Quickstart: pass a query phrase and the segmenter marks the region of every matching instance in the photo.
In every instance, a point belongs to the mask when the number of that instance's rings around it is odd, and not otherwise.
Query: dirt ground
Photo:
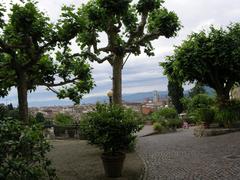
[[[107,180],[113,178],[106,178],[104,175],[104,171],[100,156],[102,152],[97,148],[93,146],[87,144],[87,142],[82,140],[54,140],[50,143],[54,146],[48,156],[52,160],[53,164],[57,171],[57,175],[60,180]],[[123,178],[117,178],[117,180],[137,180],[141,176],[144,171],[144,167],[143,163],[139,157],[136,153],[127,153],[123,171]]]

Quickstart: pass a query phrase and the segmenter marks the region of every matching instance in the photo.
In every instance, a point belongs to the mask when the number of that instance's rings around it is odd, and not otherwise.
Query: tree
[[[194,87],[190,90],[189,95],[191,98],[192,98],[197,95],[200,94],[205,94],[206,92],[204,88],[200,83],[196,83]]]
[[[204,85],[206,85],[214,89],[216,92],[219,105],[223,107],[229,102],[229,93],[234,84],[240,81],[240,23],[235,23],[237,24],[232,24],[225,29],[221,28],[218,29],[213,27],[210,28],[209,32],[203,31],[196,33],[191,34],[187,40],[185,40],[181,46],[176,47],[174,54],[166,59],[167,60],[166,64],[170,64],[175,74],[184,82],[198,82]]]
[[[0,6],[0,96],[2,97],[6,96],[12,87],[16,87],[18,92],[19,111],[21,120],[26,122],[28,118],[28,108],[27,93],[35,90],[37,86],[46,86],[50,90],[58,94],[59,99],[67,97],[78,103],[84,93],[88,93],[93,86],[92,78],[90,73],[92,68],[80,57],[71,56],[71,51],[66,46],[72,38],[70,31],[74,30],[74,26],[71,30],[68,26],[62,27],[61,19],[57,24],[50,23],[50,19],[43,13],[39,11],[35,2],[30,0],[25,3],[17,4],[13,4],[11,8],[11,12],[8,16],[8,20],[4,20],[5,9]],[[53,88],[58,86],[63,86],[59,91]]]
[[[173,81],[169,80],[168,83],[168,95],[171,99],[172,103],[176,109],[179,114],[183,111],[183,106],[180,100],[184,97],[182,85],[176,81]]]
[[[66,19],[65,23],[67,24],[71,23],[77,25],[78,23],[85,24],[85,28],[80,29],[76,35],[78,44],[79,44],[82,51],[82,55],[91,61],[95,61],[101,63],[107,61],[111,64],[113,72],[112,87],[113,85],[113,103],[118,104],[122,104],[122,70],[130,54],[137,55],[141,54],[141,47],[148,56],[154,55],[151,41],[157,39],[161,36],[168,38],[175,36],[177,31],[180,29],[180,23],[178,17],[174,12],[170,12],[162,6],[164,0],[140,0],[136,3],[132,3],[132,0],[124,0],[120,1],[110,0],[90,0],[88,3],[82,6],[76,11],[74,7],[63,7],[63,13]],[[100,46],[101,41],[100,39],[100,34],[105,34],[107,37],[107,46]]]
[[[173,62],[170,58],[169,61],[160,63],[160,67],[161,65],[164,69],[164,74],[167,75],[168,81],[168,95],[171,99],[172,103],[176,109],[178,113],[181,113],[183,110],[183,105],[181,101],[184,95],[183,92],[184,90],[182,86],[182,82],[178,75],[175,72],[173,68]]]

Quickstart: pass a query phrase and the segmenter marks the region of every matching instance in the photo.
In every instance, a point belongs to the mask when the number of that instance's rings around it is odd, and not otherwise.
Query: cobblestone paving
[[[232,133],[225,135],[210,137],[198,138],[193,136],[193,130],[189,129],[174,133],[160,135],[156,135],[144,137],[140,137],[137,146],[137,150],[139,154],[145,162],[146,168],[145,180],[217,180],[240,180],[240,132]]]

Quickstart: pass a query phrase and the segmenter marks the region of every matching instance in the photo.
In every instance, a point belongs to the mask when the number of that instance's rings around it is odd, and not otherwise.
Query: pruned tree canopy
[[[107,61],[112,65],[113,71],[113,102],[117,104],[121,104],[122,89],[121,85],[122,81],[122,69],[130,53],[131,54],[137,55],[141,54],[141,48],[149,56],[154,55],[153,51],[154,49],[151,43],[153,40],[157,39],[161,36],[168,38],[175,36],[181,26],[177,15],[173,12],[166,9],[163,5],[164,1],[162,0],[140,0],[134,4],[131,0],[114,1],[116,0],[90,0],[87,4],[83,5],[77,9],[73,7],[63,7],[63,13],[65,20],[65,26],[68,26],[69,23],[79,27],[79,24],[84,24],[84,28],[80,28],[76,34],[77,42],[79,45],[83,56],[91,61],[95,61],[101,63]],[[107,43],[103,45],[100,38],[101,34],[105,34],[107,38]]]
[[[27,92],[35,90],[37,86],[44,86],[58,94],[58,97],[63,98],[67,97],[78,103],[84,93],[88,93],[93,86],[90,67],[82,57],[73,56],[67,44],[69,44],[73,37],[70,32],[74,30],[73,28],[64,27],[62,21],[60,21],[56,24],[51,23],[50,20],[43,12],[39,11],[35,2],[30,0],[25,3],[17,4],[13,4],[7,21],[2,18],[6,12],[2,5],[0,8],[0,96],[2,97],[6,96],[12,87],[16,87],[18,91],[19,108],[21,117],[25,121],[27,117]],[[61,85],[61,89],[55,89],[53,88]]]
[[[202,31],[198,33],[194,33],[189,36],[188,39],[183,42],[181,46],[176,47],[175,51],[173,56],[167,57],[167,61],[162,64],[166,71],[170,70],[183,82],[197,82],[215,89],[220,105],[226,104],[229,100],[229,92],[234,84],[240,81],[240,23],[235,23],[237,24],[232,24],[226,28],[217,28],[211,27],[209,31]]]

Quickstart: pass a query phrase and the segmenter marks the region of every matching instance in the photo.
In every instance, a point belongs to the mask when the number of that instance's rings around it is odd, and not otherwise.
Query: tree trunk
[[[122,104],[122,71],[123,57],[116,57],[114,60],[112,68],[113,68],[113,81],[112,79],[113,87],[113,104],[123,105]]]
[[[223,108],[229,104],[230,98],[229,91],[224,90],[222,91],[216,91],[217,93],[217,99],[219,106],[219,107],[223,107]]]
[[[28,121],[28,106],[27,95],[28,87],[26,77],[22,74],[19,78],[19,83],[17,88],[18,92],[18,96],[19,112],[20,120],[25,123],[29,122]]]

